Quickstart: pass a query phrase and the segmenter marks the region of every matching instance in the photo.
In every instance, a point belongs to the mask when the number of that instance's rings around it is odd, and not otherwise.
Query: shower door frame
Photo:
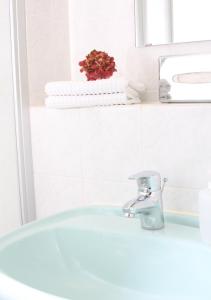
[[[25,224],[36,219],[35,199],[34,192],[34,183],[32,161],[31,133],[30,130],[30,113],[28,85],[27,56],[26,31],[25,4],[25,0],[10,0],[11,37],[13,73],[14,97],[14,110],[16,130],[16,144],[17,150],[18,170],[20,205],[21,224]]]

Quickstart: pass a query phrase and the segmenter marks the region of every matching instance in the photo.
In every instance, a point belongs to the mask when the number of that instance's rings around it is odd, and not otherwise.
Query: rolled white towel
[[[127,93],[127,88],[129,87],[135,90],[141,95],[145,90],[145,86],[139,83],[135,83],[131,81],[129,82],[123,78],[112,78],[110,79],[105,79],[93,81],[75,81],[53,82],[47,83],[45,87],[45,91],[48,96],[73,96],[94,95],[98,95],[118,93]]]
[[[165,95],[160,95],[159,98],[161,100],[171,100],[171,95],[167,94]]]
[[[161,90],[160,88],[159,95],[160,99],[171,99],[171,95],[169,90],[167,89],[163,89]]]
[[[171,99],[170,90],[171,90],[171,86],[169,82],[165,79],[161,79],[159,83],[159,95],[160,99],[164,100],[168,100]]]
[[[140,103],[141,101],[139,97],[129,97],[124,93],[118,93],[116,94],[95,95],[75,96],[50,96],[45,99],[45,103],[46,107],[51,108],[65,109],[66,108],[76,108],[85,107],[102,106],[132,104]]]
[[[171,90],[171,86],[169,82],[165,79],[161,79],[159,82],[159,87],[160,91],[162,91],[167,92],[165,91],[169,92]]]
[[[141,97],[137,91],[128,86],[126,94],[129,99],[137,98],[141,98]]]
[[[146,90],[146,88],[144,84],[143,83],[130,80],[127,85],[126,89],[126,93],[128,88],[131,90],[131,89],[135,91],[139,94],[140,97],[142,97]]]

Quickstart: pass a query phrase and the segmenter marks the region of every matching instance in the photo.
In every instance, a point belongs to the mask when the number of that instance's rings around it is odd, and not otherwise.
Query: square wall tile
[[[83,181],[74,178],[42,174],[43,173],[35,173],[35,187],[36,205],[37,217],[38,219],[46,217],[75,207],[79,207],[85,205],[83,201]]]
[[[207,177],[207,172],[211,165],[211,143],[209,139],[211,124],[211,106],[189,104],[171,105],[165,104],[163,105],[147,105],[142,108],[142,150],[144,161],[143,165],[145,169],[154,169],[158,171],[164,176],[169,178],[169,185],[173,187],[194,188],[192,189],[206,187]]]
[[[31,120],[32,142],[33,158],[34,172],[44,172],[51,175],[60,175],[78,178],[82,178],[82,169],[81,152],[83,136],[81,134],[78,110],[57,110],[42,108],[35,108],[31,110]]]
[[[81,111],[80,116],[83,129],[83,145],[82,149],[83,161],[83,171],[85,179],[114,180],[126,180],[131,174],[135,173],[141,169],[142,159],[140,149],[140,105],[135,105],[130,107],[126,106],[117,107],[99,108]]]
[[[198,194],[199,190],[195,189],[190,189],[178,188],[166,187],[163,194],[163,199],[164,209],[171,210],[173,210],[181,212],[198,213]]]
[[[125,181],[118,181],[110,180],[112,181],[98,180],[88,180],[88,179],[84,181],[84,200],[87,204],[108,205],[120,206],[121,207],[128,201],[136,197],[137,193],[137,189],[136,182],[130,181],[131,180]]]

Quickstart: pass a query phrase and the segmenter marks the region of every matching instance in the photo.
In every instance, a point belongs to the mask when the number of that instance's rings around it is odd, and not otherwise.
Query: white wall
[[[209,52],[211,48],[211,42],[158,46],[134,49],[134,29],[133,0],[118,1],[70,0],[71,29],[71,62],[73,78],[82,78],[78,68],[78,62],[84,55],[95,47],[109,52],[116,57],[121,74],[145,83],[147,88],[147,92],[144,103],[140,105],[128,106],[59,111],[51,111],[44,108],[32,108],[31,113],[35,183],[38,218],[69,208],[94,203],[109,203],[121,205],[136,194],[136,184],[127,180],[128,176],[143,169],[154,169],[170,179],[164,197],[165,207],[185,211],[197,212],[197,199],[199,189],[206,186],[207,176],[207,170],[211,168],[211,143],[210,139],[211,117],[211,104],[159,104],[158,99],[158,56],[165,55]]]
[[[134,0],[86,0],[69,0],[69,8],[71,53],[71,75],[74,80],[85,78],[84,74],[81,74],[79,70],[78,62],[85,58],[86,55],[93,49],[105,51],[115,58],[119,75],[126,74],[126,61],[128,48],[133,46],[135,42],[134,5]]]
[[[137,188],[136,183],[128,180],[129,175],[145,169],[154,169],[169,178],[164,195],[164,203],[166,208],[184,211],[197,212],[197,203],[198,191],[206,185],[207,179],[207,170],[211,165],[211,142],[209,138],[211,125],[211,105],[183,104],[152,104],[95,108],[85,109],[53,110],[42,108],[31,108],[32,137],[35,179],[35,187],[38,218],[77,206],[92,204],[113,204],[122,205],[136,195]]]
[[[68,5],[68,0],[26,0],[26,7],[27,31],[28,70],[29,68],[29,83],[30,101],[31,105],[43,105],[45,96],[44,90],[45,82],[59,80],[70,80],[70,62],[69,39],[69,28]]]
[[[15,126],[14,112],[13,85],[12,71],[11,54],[10,24],[9,4],[9,0],[0,0],[0,34],[1,38],[0,57],[0,101],[1,105],[0,116],[0,234],[5,233],[10,230],[14,229],[20,225],[19,194],[17,163],[16,145]]]

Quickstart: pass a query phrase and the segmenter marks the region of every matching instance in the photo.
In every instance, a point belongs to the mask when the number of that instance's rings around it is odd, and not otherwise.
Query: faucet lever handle
[[[136,180],[137,180],[138,190],[141,191],[142,191],[147,188],[151,190],[152,191],[156,191],[161,189],[161,178],[159,173],[155,171],[143,171],[138,173],[137,173],[129,177],[129,179]]]
[[[160,174],[158,172],[154,171],[142,171],[130,176],[129,179],[134,180],[138,180],[144,178],[148,178],[153,176],[157,176],[160,177]]]
[[[161,192],[163,193],[166,183],[168,180],[169,179],[165,177],[164,176],[163,181]]]

